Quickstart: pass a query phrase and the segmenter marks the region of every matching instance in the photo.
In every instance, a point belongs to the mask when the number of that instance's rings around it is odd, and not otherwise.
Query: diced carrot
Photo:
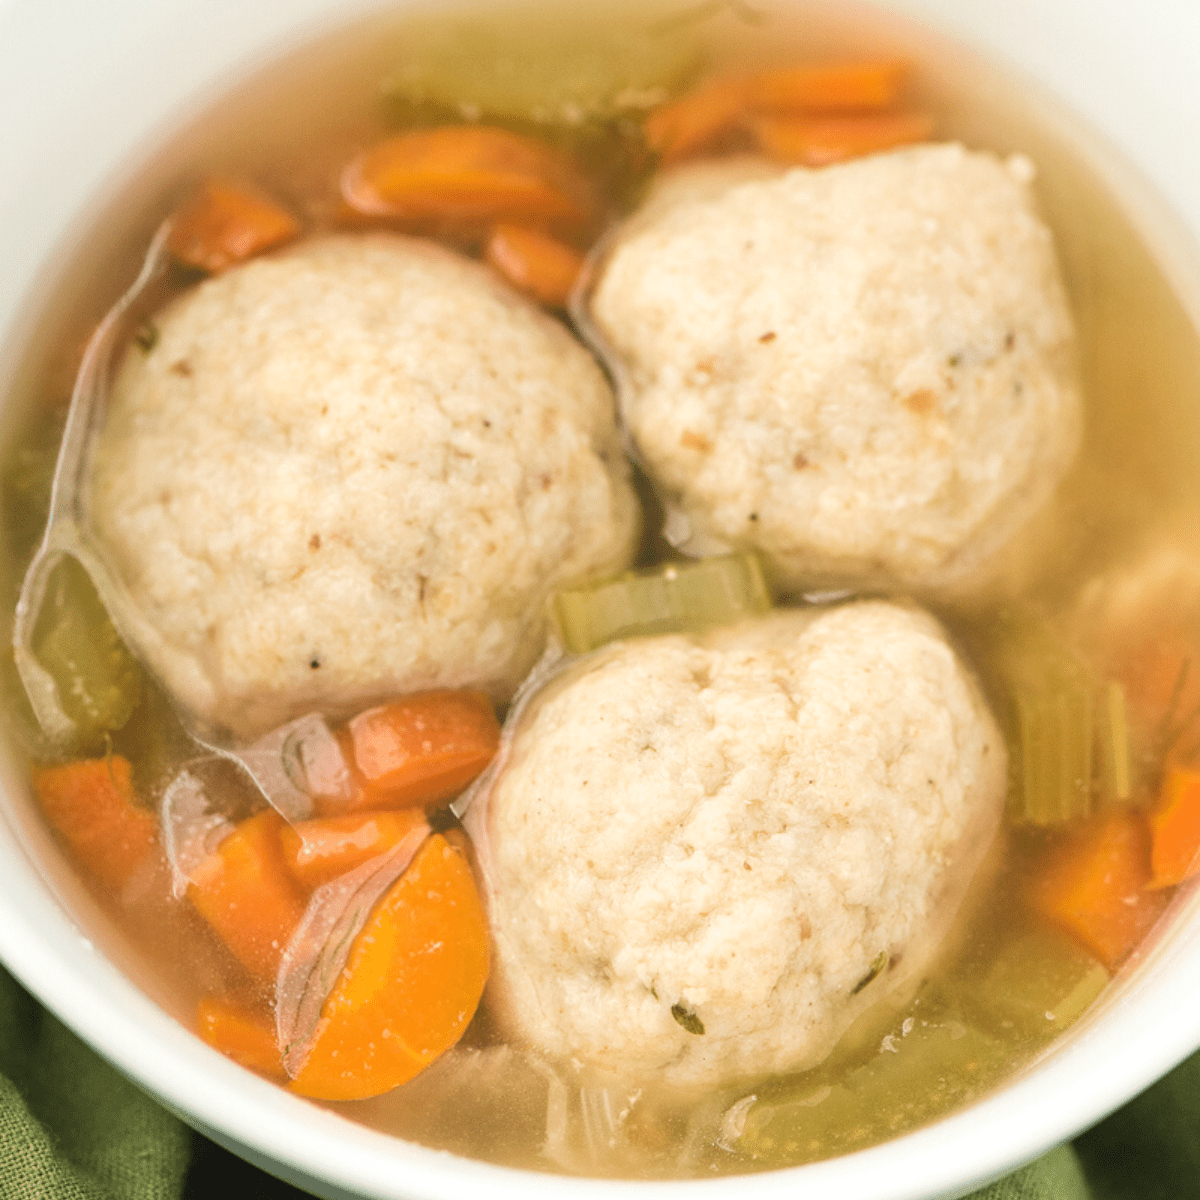
[[[749,92],[748,80],[740,76],[722,76],[705,82],[676,99],[654,109],[647,117],[643,129],[647,142],[665,164],[677,162],[699,152],[708,150],[740,126],[747,111]]]
[[[1176,885],[1200,872],[1200,769],[1178,766],[1168,768],[1163,784],[1159,803],[1149,816],[1152,843],[1151,862],[1153,877],[1151,887],[1167,887]]]
[[[309,892],[393,848],[406,838],[413,836],[427,836],[429,828],[421,809],[408,809],[397,811],[372,812],[305,821],[284,827],[281,832],[284,859],[293,876],[305,891]]]
[[[898,60],[871,61],[804,65],[764,72],[754,77],[750,86],[751,103],[757,108],[796,113],[862,112],[890,107],[897,101],[907,70],[906,64]]]
[[[1140,814],[1115,811],[1055,848],[1032,880],[1028,895],[1034,909],[1077,939],[1111,971],[1120,965],[1166,907],[1167,897],[1163,891],[1146,890],[1151,878],[1149,832]]]
[[[498,224],[492,230],[485,247],[485,259],[516,287],[530,294],[546,306],[560,308],[565,306],[583,266],[583,257],[572,247],[541,232],[509,224]]]
[[[310,1052],[293,1079],[291,1088],[302,1095],[329,1100],[358,1099],[380,1094],[412,1078],[458,1041],[478,1006],[490,966],[487,923],[460,835],[431,835],[408,869],[381,901],[354,942],[344,970],[323,1005]]]
[[[822,117],[761,116],[753,121],[752,128],[761,150],[770,157],[783,162],[817,167],[929,139],[933,127],[931,117],[913,111],[856,116]]]
[[[571,161],[542,142],[489,125],[461,125],[411,131],[388,139],[352,160],[342,175],[342,195],[350,206],[361,213],[411,220],[418,223],[518,221],[575,227],[586,223],[593,215],[593,200],[587,180]]]
[[[431,805],[456,796],[489,762],[499,746],[499,727],[488,696],[482,692],[439,690],[413,695],[357,715],[339,734],[358,789],[355,796],[313,797],[319,817],[357,811]]]
[[[109,890],[117,893],[156,848],[157,821],[154,816],[136,803],[130,762],[120,755],[104,757],[33,770],[33,786],[42,809],[52,826],[62,836],[88,873]]]
[[[187,897],[245,968],[260,982],[273,983],[283,951],[305,910],[305,899],[285,866],[281,838],[283,819],[271,808],[239,823],[211,854],[194,869]]]
[[[276,1079],[286,1079],[274,1023],[264,1015],[214,996],[206,996],[199,1001],[196,1015],[198,1033],[206,1043],[246,1068]]]
[[[207,182],[175,215],[168,240],[168,249],[180,262],[213,273],[222,271],[295,237],[300,231],[299,222],[285,209],[255,189],[225,180],[214,179]]]

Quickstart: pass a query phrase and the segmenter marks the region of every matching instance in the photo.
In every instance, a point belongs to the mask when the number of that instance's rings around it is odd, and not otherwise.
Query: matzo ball
[[[138,648],[178,700],[201,719],[248,738],[307,710],[345,711],[391,693],[434,687],[476,687],[505,701],[543,646],[545,596],[563,582],[627,565],[638,533],[637,506],[616,434],[611,391],[591,358],[560,324],[508,290],[480,265],[423,240],[381,235],[321,237],[208,280],[179,298],[155,319],[158,340],[148,352],[132,346],[121,368],[93,454],[86,497],[90,525],[130,598]]]
[[[764,554],[776,584],[791,591],[826,586],[961,587],[1037,516],[1077,453],[1081,416],[1073,365],[1073,333],[1050,233],[1035,211],[1030,188],[1032,164],[950,145],[914,147],[817,170],[802,168],[753,179],[748,164],[733,164],[725,177],[706,164],[680,172],[628,225],[604,260],[591,302],[591,319],[619,365],[622,409],[636,445],[672,512],[667,535],[690,554],[754,547]]]

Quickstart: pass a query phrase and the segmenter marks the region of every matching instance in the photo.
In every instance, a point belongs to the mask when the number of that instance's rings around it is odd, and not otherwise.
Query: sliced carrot
[[[267,809],[240,823],[193,872],[188,898],[243,966],[260,982],[273,983],[283,951],[305,910],[305,899],[285,866],[281,838],[283,820],[273,809]]]
[[[541,232],[509,224],[498,224],[492,230],[485,247],[485,259],[517,288],[530,294],[546,306],[560,308],[565,306],[583,266],[583,257],[572,247]]]
[[[34,791],[48,820],[67,843],[88,873],[109,890],[117,893],[156,849],[157,822],[154,816],[136,803],[129,760],[119,755],[104,757],[33,770]]]
[[[213,273],[222,271],[295,237],[300,232],[300,224],[288,211],[255,189],[225,180],[213,179],[204,184],[175,216],[168,239],[168,250],[182,263]]]
[[[1168,901],[1165,892],[1146,889],[1151,879],[1149,832],[1140,815],[1127,812],[1110,813],[1073,838],[1058,845],[1032,880],[1028,895],[1034,909],[1072,935],[1110,970],[1116,969],[1158,918]]]
[[[338,734],[354,778],[354,795],[314,796],[318,816],[333,816],[349,812],[436,804],[456,795],[487,766],[499,746],[499,727],[488,696],[482,692],[439,690],[413,695],[357,715]]]
[[[353,944],[345,968],[323,1006],[310,1051],[290,1086],[301,1095],[330,1100],[358,1099],[380,1094],[412,1078],[458,1041],[478,1006],[490,966],[487,923],[461,838],[433,834],[374,911]]]
[[[761,116],[752,122],[753,132],[763,153],[779,161],[816,167],[927,140],[932,132],[933,124],[929,115],[913,112],[898,112],[858,116],[824,117]]]
[[[709,149],[740,127],[747,110],[749,97],[749,83],[743,76],[723,76],[706,81],[678,98],[654,109],[648,116],[642,128],[647,142],[664,163],[672,163]]]
[[[1153,878],[1151,887],[1168,887],[1178,884],[1200,872],[1200,769],[1178,766],[1169,767],[1163,783],[1160,800],[1149,816],[1152,843],[1151,860]]]
[[[591,190],[583,173],[568,159],[538,140],[487,125],[460,125],[413,131],[388,139],[354,159],[342,175],[342,194],[349,206],[362,213],[411,220],[418,223],[498,221],[541,222],[570,227],[586,224],[594,214]]]
[[[284,827],[281,832],[284,859],[294,878],[308,892],[387,852],[418,830],[430,830],[421,809],[373,812],[305,821]]]
[[[196,1019],[198,1032],[206,1043],[246,1068],[276,1079],[286,1079],[274,1023],[264,1015],[214,996],[206,996],[198,1002]]]
[[[752,79],[749,91],[751,103],[757,108],[798,113],[862,112],[890,107],[898,100],[907,69],[906,64],[898,60],[870,61],[804,65],[760,73]]]

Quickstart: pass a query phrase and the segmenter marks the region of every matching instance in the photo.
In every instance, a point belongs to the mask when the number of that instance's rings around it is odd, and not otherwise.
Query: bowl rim
[[[655,1200],[729,1191],[729,1179],[637,1182],[581,1179],[499,1167],[408,1144],[322,1109],[244,1071],[202,1043],[97,953],[70,916],[4,812],[0,833],[0,957],[18,979],[85,1041],[183,1119],[241,1149],[270,1170],[279,1170],[330,1195],[361,1195],[416,1200],[445,1200],[467,1186],[485,1187],[500,1199],[561,1200],[567,1187],[606,1199],[626,1190]],[[1200,1046],[1200,915],[1200,890],[1181,898],[1187,917],[1127,969],[1123,984],[1102,1005],[1102,1020],[1087,1018],[1023,1075],[967,1108],[890,1142],[825,1162],[735,1178],[748,1197],[776,1197],[801,1185],[817,1196],[836,1192],[841,1200],[905,1200],[962,1195],[1044,1152],[1115,1109]],[[1089,128],[1082,152],[1131,216],[1196,323],[1200,327],[1200,227],[1190,228],[1120,151]],[[148,124],[85,190],[79,206],[118,179],[174,120],[174,110],[197,108],[241,76],[261,46],[223,47],[220,69],[211,68],[160,120]],[[366,0],[336,6],[335,0],[292,0],[289,37],[299,46],[320,29],[382,5]],[[0,0],[0,29],[21,17],[37,7],[32,0]],[[0,795],[29,794],[11,762],[0,773]],[[56,254],[68,228],[63,223],[43,247],[42,260]],[[1055,122],[1081,125],[1057,99],[1051,106]],[[149,7],[149,0],[123,0],[130,21]],[[254,35],[265,45],[284,25],[267,22]],[[15,291],[25,297],[35,283],[32,276],[18,280]],[[0,332],[6,343],[20,340],[20,324]],[[912,0],[890,6],[911,11],[931,7]],[[1025,1131],[1019,1140],[998,1135],[1011,1127]],[[176,0],[174,8],[198,7],[198,0]],[[12,99],[0,88],[0,112]]]

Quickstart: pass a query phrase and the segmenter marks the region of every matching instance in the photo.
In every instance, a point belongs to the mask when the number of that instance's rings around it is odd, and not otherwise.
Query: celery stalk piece
[[[1134,784],[1133,757],[1124,688],[1118,681],[1107,681],[1101,691],[1098,733],[1100,799],[1111,804],[1127,804],[1132,799]]]
[[[988,963],[979,982],[963,987],[960,998],[967,1009],[984,1029],[1011,1028],[1022,1037],[1038,1044],[1049,1039],[1076,1021],[1107,986],[1111,976],[1102,965],[1057,930],[1036,927],[1006,938]]]
[[[987,632],[980,648],[984,664],[1000,686],[1001,715],[1005,718],[1012,751],[1008,817],[1015,823],[1046,827],[1058,826],[1087,817],[1097,805],[1129,804],[1137,787],[1136,752],[1123,689],[1118,681],[1098,679],[1091,668],[1049,621],[1030,612],[1008,612]]]
[[[587,588],[559,591],[553,603],[564,647],[572,653],[586,653],[610,641],[625,637],[682,632],[698,632],[766,611],[771,607],[771,596],[757,558],[749,554],[734,554],[672,564],[643,572],[630,572]]]
[[[1007,702],[1007,721],[1013,751],[1008,815],[1015,823],[1054,827],[1090,815],[1093,804],[1096,686],[1088,666],[1046,620],[1028,615],[1009,615],[993,631],[988,655]]]
[[[141,666],[124,645],[86,571],[72,556],[63,555],[51,573],[32,633],[31,648],[35,660],[53,678],[62,711],[75,723],[77,740],[85,747],[95,747],[102,734],[122,729],[140,700],[144,678]]]
[[[734,1152],[752,1158],[759,1166],[783,1166],[800,1158],[811,1159],[854,1150],[894,1133],[897,1127],[921,1124],[976,1096],[997,1079],[1011,1060],[1011,1046],[947,1011],[905,1019],[868,1062],[839,1080],[819,1068],[781,1084],[771,1084],[752,1097],[744,1097],[728,1111],[720,1143]]]
[[[399,60],[382,87],[385,103],[399,115],[407,116],[413,105],[435,106],[469,119],[531,122],[568,127],[642,111],[667,98],[697,71],[704,51],[701,29],[663,29],[659,20],[669,10],[667,5],[622,2],[591,13],[585,8],[559,11],[532,3],[508,3],[492,14],[468,12],[456,17],[407,17],[395,29]]]

